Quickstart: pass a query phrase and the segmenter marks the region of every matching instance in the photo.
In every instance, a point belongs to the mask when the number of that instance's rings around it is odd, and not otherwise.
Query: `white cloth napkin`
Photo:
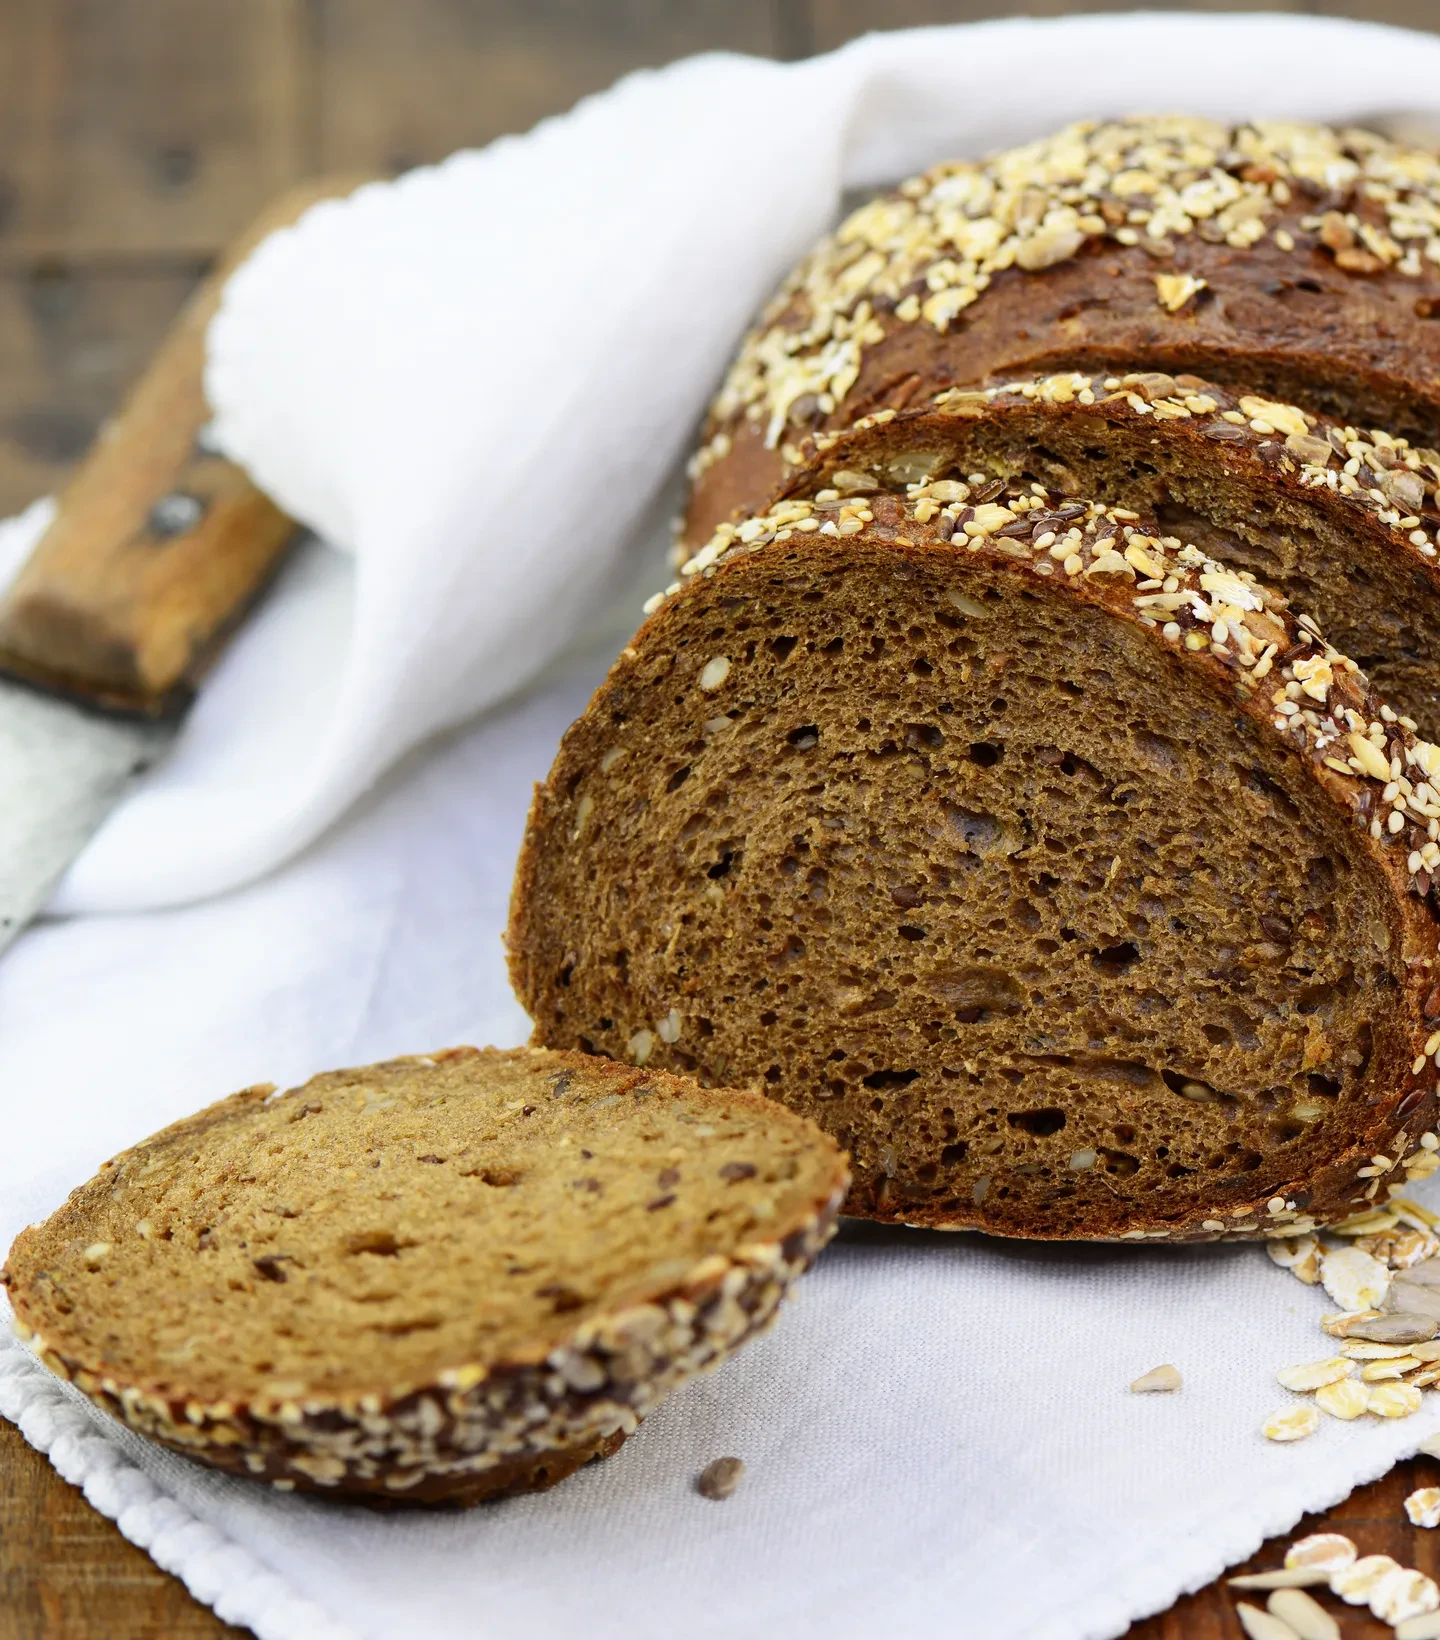
[[[825,224],[841,191],[1143,101],[1220,114],[1341,118],[1440,104],[1440,39],[1292,17],[1133,17],[1001,23],[873,38],[796,67],[710,57],[638,77],[528,136],[317,210],[242,269],[213,335],[212,389],[222,438],[280,500],[321,532],[217,669],[171,761],[114,817],[70,875],[56,909],[116,912],[41,924],[0,960],[0,1242],[53,1207],[109,1153],[232,1088],[461,1040],[516,1042],[528,1028],[506,985],[498,937],[529,791],[599,674],[593,663],[499,706],[570,646],[642,554],[672,471],[740,326],[784,267]],[[1273,1371],[1328,1352],[1315,1320],[1326,1304],[1252,1249],[1052,1248],[859,1229],[826,1256],[772,1336],[666,1405],[619,1455],[547,1495],[454,1515],[380,1516],[226,1480],[143,1444],[103,1421],[8,1342],[0,1346],[0,1407],[101,1509],[220,1612],[270,1640],[550,1640],[562,1637],[960,1635],[1069,1640],[1112,1635],[1410,1451],[1440,1425],[1440,1396],[1409,1421],[1326,1426],[1296,1447],[1266,1444],[1257,1424],[1288,1399]],[[693,1474],[722,1453],[750,1464],[740,1492],[721,1505],[694,1494]],[[485,722],[403,762],[372,796],[365,789],[410,746],[487,706]],[[1164,1360],[1186,1375],[1178,1396],[1132,1397],[1125,1385]],[[0,536],[0,565],[17,557],[39,511]]]
[[[220,1477],[111,1426],[12,1344],[0,1344],[0,1410],[134,1540],[226,1617],[270,1640],[760,1640],[921,1640],[1098,1640],[1208,1580],[1308,1509],[1329,1505],[1440,1427],[1440,1394],[1407,1422],[1333,1422],[1293,1447],[1266,1443],[1257,1426],[1293,1398],[1274,1381],[1275,1369],[1333,1353],[1317,1322],[1329,1301],[1273,1266],[1260,1248],[1068,1248],[856,1227],[822,1257],[771,1334],[667,1403],[620,1453],[547,1494],[455,1514],[379,1515]],[[529,790],[596,677],[579,673],[424,757],[319,847],[260,884],[190,908],[48,924],[22,938],[0,967],[0,1245],[123,1144],[235,1087],[461,1040],[517,1042],[528,1026],[506,989],[498,937]],[[693,1477],[720,1454],[747,1461],[741,1488],[723,1504],[696,1495]],[[1132,1396],[1128,1382],[1164,1361],[1185,1375],[1178,1395]]]
[[[792,66],[716,54],[635,76],[531,132],[314,208],[296,228],[272,237],[235,277],[211,333],[209,383],[218,439],[278,500],[332,545],[307,551],[218,668],[174,755],[108,823],[63,883],[55,908],[73,912],[177,904],[252,880],[313,840],[406,748],[511,694],[568,644],[627,576],[637,541],[743,326],[790,263],[831,222],[842,190],[890,181],[948,154],[978,152],[1042,134],[1062,121],[1160,103],[1223,117],[1294,116],[1338,119],[1440,105],[1440,38],[1328,19],[1138,15],[1002,22],[870,36],[828,56]]]

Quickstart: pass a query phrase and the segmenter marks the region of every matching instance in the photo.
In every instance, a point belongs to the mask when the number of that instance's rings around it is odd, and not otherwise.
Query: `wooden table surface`
[[[60,485],[219,248],[286,184],[321,171],[394,172],[529,125],[633,68],[716,47],[790,58],[830,48],[867,29],[1012,14],[1053,15],[1086,9],[1067,0],[6,0],[0,7],[0,516]],[[0,1640],[191,1640],[244,1632],[226,1626],[127,1541],[0,1420]],[[1329,1525],[1353,1535],[1364,1552],[1385,1552],[1440,1579],[1440,1535],[1410,1528],[1400,1504],[1414,1486],[1440,1484],[1440,1462],[1423,1458],[1399,1468],[1303,1529]],[[1131,1628],[1130,1640],[1240,1640],[1232,1595],[1218,1584]],[[1438,0],[1196,0],[1193,10],[1290,10],[1440,28]],[[1390,1635],[1389,1628],[1347,1612],[1342,1627],[1348,1640]],[[1272,1545],[1253,1564],[1275,1564],[1282,1546]],[[1141,102],[1159,107],[1167,98],[1150,87]]]

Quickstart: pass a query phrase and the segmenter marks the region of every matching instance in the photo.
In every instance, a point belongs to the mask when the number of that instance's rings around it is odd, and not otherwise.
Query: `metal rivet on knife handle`
[[[162,540],[185,534],[197,527],[206,514],[207,504],[200,497],[180,491],[174,491],[163,496],[151,507],[147,522],[151,533]]]

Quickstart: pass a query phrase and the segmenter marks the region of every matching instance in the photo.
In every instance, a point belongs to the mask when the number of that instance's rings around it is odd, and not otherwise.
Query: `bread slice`
[[[1256,581],[1136,514],[999,481],[977,492],[944,481],[844,498],[832,486],[720,532],[654,612],[571,731],[533,805],[508,929],[512,977],[540,1040],[768,1090],[825,1127],[851,1152],[856,1178],[847,1213],[1023,1236],[1166,1237],[1285,1233],[1349,1214],[1429,1161],[1440,1041],[1434,878],[1440,859],[1440,753],[1380,701],[1361,673]]]
[[[291,1487],[396,1503],[459,1503],[552,1485],[590,1458],[610,1455],[666,1393],[768,1327],[785,1292],[830,1236],[847,1177],[840,1151],[811,1124],[753,1093],[701,1090],[691,1081],[565,1053],[460,1049],[320,1076],[285,1094],[254,1087],[213,1105],[115,1158],[48,1220],[18,1236],[3,1274],[19,1323],[42,1361],[131,1428],[215,1467]]]
[[[1078,368],[1189,373],[1436,446],[1440,439],[1440,157],[1366,133],[1275,121],[1228,125],[1183,116],[1149,116],[1069,126],[1050,138],[984,160],[945,163],[860,208],[794,271],[746,339],[715,401],[694,466],[686,550],[697,550],[720,521],[766,505],[807,433],[845,427],[877,409],[922,405],[943,389]]]
[[[987,389],[949,389],[928,406],[863,418],[857,427],[805,441],[806,467],[791,475],[781,494],[807,496],[829,486],[852,498],[874,488],[942,478],[964,480],[971,474],[1038,479],[1052,494],[1085,496],[1143,510],[1161,525],[1256,575],[1316,620],[1331,641],[1359,664],[1386,700],[1416,721],[1426,738],[1440,738],[1440,510],[1435,501],[1440,452],[1193,377],[1131,371],[1119,376],[1068,372]]]

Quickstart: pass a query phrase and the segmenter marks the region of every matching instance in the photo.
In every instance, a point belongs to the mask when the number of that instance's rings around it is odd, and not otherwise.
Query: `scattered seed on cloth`
[[[745,1468],[743,1460],[735,1457],[720,1457],[708,1464],[697,1479],[696,1488],[704,1497],[718,1501],[729,1498],[737,1488],[743,1476]]]
[[[1133,1381],[1128,1388],[1135,1393],[1151,1393],[1172,1392],[1180,1389],[1182,1385],[1182,1376],[1173,1365],[1165,1364],[1155,1368]]]

